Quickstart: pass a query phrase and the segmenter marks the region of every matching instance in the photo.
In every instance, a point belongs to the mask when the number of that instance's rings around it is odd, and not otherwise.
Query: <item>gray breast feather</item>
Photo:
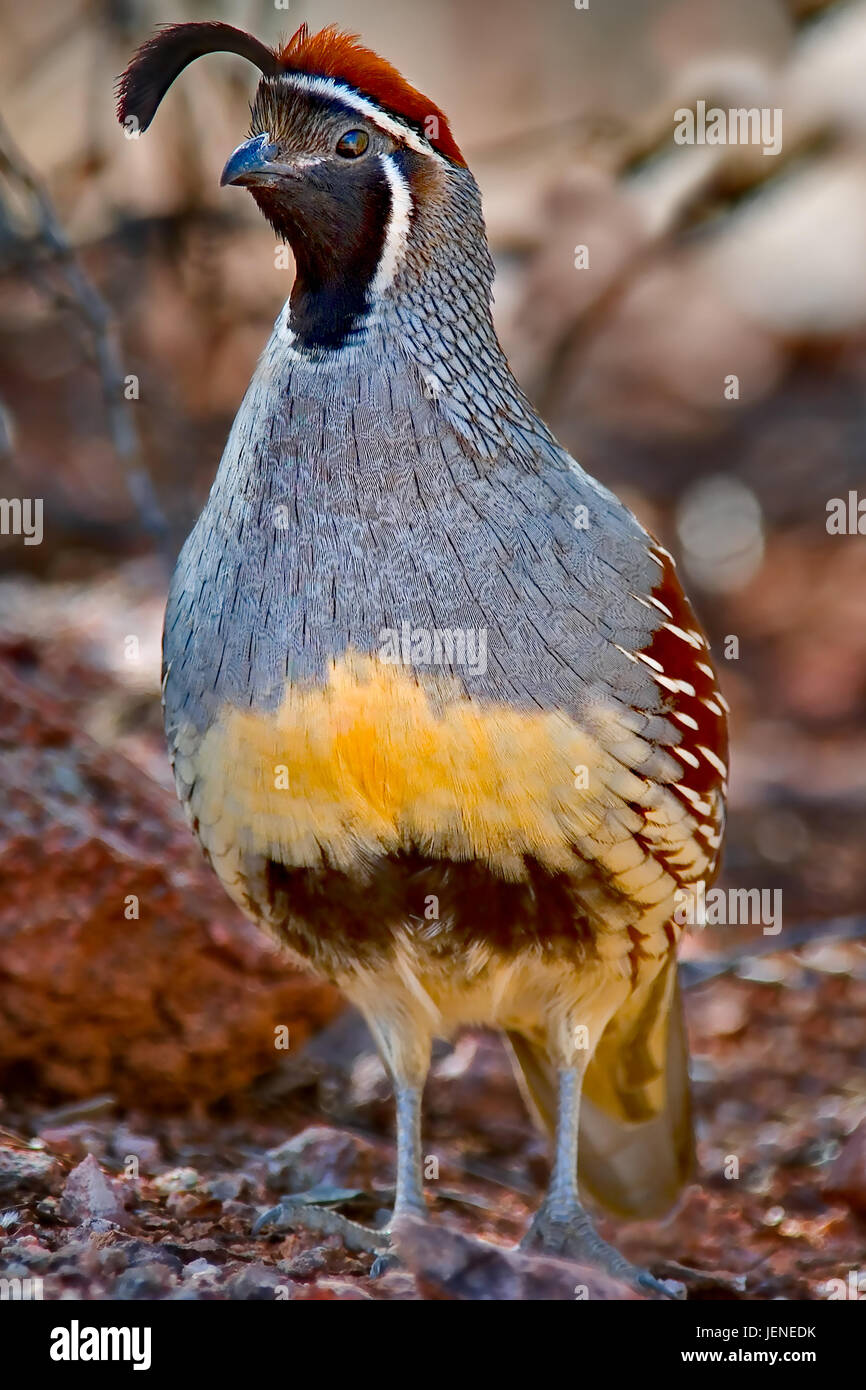
[[[287,681],[317,681],[349,647],[370,655],[381,651],[385,633],[462,632],[477,654],[483,632],[484,656],[453,670],[472,697],[579,714],[602,696],[656,717],[662,709],[661,694],[648,669],[624,656],[648,644],[657,614],[639,601],[659,582],[660,569],[648,552],[649,538],[625,507],[579,469],[540,423],[517,391],[501,407],[501,452],[491,460],[454,426],[411,362],[390,373],[366,355],[356,368],[329,382],[326,369],[279,375],[266,353],[233,427],[210,498],[181,554],[171,587],[165,627],[166,711],[169,729],[184,722],[205,728],[222,702],[266,708],[279,704]]]

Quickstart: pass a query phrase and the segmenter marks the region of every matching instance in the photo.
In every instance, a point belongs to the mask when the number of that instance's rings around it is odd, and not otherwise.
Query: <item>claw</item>
[[[376,1255],[370,1270],[370,1277],[375,1280],[380,1278],[392,1270],[400,1267],[400,1261],[396,1255],[390,1250],[385,1250]]]
[[[639,1270],[635,1281],[639,1288],[669,1299],[681,1301],[686,1299],[687,1293],[685,1286],[677,1280],[659,1280],[647,1271]]]
[[[251,1234],[255,1236],[259,1235],[265,1227],[274,1222],[278,1218],[282,1216],[284,1208],[280,1205],[277,1205],[260,1214],[253,1223],[251,1230]]]
[[[535,1215],[529,1229],[520,1244],[521,1249],[542,1249],[550,1253],[579,1263],[597,1267],[641,1292],[657,1298],[680,1300],[687,1298],[685,1285],[674,1279],[660,1280],[647,1271],[633,1265],[613,1247],[599,1236],[587,1214],[582,1208],[577,1207],[569,1217],[552,1216],[543,1206]]]

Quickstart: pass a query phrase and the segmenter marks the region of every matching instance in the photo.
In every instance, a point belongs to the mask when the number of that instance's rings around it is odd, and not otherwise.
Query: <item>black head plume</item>
[[[222,22],[193,22],[168,26],[162,29],[138,49],[118,83],[117,119],[124,125],[131,117],[137,122],[137,129],[143,131],[148,128],[165,93],[182,70],[198,57],[211,52],[232,52],[249,60],[268,76],[281,71],[277,54],[250,34]]]

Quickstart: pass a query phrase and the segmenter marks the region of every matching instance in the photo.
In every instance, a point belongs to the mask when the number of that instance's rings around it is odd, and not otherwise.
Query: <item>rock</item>
[[[222,1244],[212,1238],[205,1238],[200,1240],[191,1242],[186,1245],[185,1250],[199,1256],[207,1257],[210,1262],[218,1265],[226,1262],[228,1258],[228,1253]]]
[[[219,1267],[211,1264],[203,1257],[199,1257],[186,1266],[183,1272],[183,1276],[185,1279],[203,1274],[210,1273],[217,1277],[220,1273]]]
[[[211,1198],[223,1203],[236,1201],[249,1196],[254,1187],[254,1182],[249,1174],[242,1172],[235,1172],[216,1176],[205,1185],[205,1190]]]
[[[331,1277],[326,1277],[319,1280],[308,1295],[308,1299],[323,1300],[331,1299],[342,1301],[372,1301],[372,1295],[357,1282],[350,1279]]]
[[[50,1268],[53,1253],[34,1236],[27,1236],[20,1239],[6,1242],[3,1247],[2,1255],[4,1272],[11,1263],[19,1262],[24,1265],[29,1272],[39,1274]]]
[[[157,1192],[165,1195],[195,1191],[198,1187],[200,1179],[197,1170],[191,1167],[184,1167],[172,1169],[157,1176],[154,1181],[153,1185]]]
[[[276,1268],[259,1263],[248,1265],[228,1281],[227,1292],[231,1298],[249,1301],[275,1301],[277,1287],[285,1287],[287,1282],[284,1276]]]
[[[64,1220],[77,1224],[93,1221],[104,1221],[120,1226],[130,1225],[130,1218],[125,1210],[123,1193],[120,1184],[106,1176],[93,1155],[88,1155],[69,1175],[63,1190],[60,1206],[60,1214]]]
[[[346,1255],[342,1250],[326,1246],[315,1246],[308,1249],[300,1251],[286,1259],[279,1261],[277,1267],[284,1273],[295,1279],[310,1279],[323,1272],[338,1270]]]
[[[832,1166],[825,1185],[825,1190],[829,1195],[842,1198],[851,1208],[861,1214],[866,1215],[866,1121],[863,1121],[850,1135]]]
[[[465,1032],[447,1055],[433,1063],[425,1094],[425,1114],[445,1123],[452,1134],[471,1133],[480,1128],[485,1134],[487,1146],[493,1152],[509,1152],[524,1141],[527,1129],[527,1112],[515,1079],[510,1058],[501,1039],[488,1032]]]
[[[267,1152],[267,1181],[270,1188],[281,1193],[299,1193],[323,1185],[342,1187],[349,1185],[366,1186],[370,1182],[373,1153],[372,1147],[349,1133],[326,1126],[312,1126],[276,1148]]]
[[[113,1288],[112,1296],[120,1300],[151,1299],[161,1298],[174,1287],[176,1281],[170,1269],[162,1262],[152,1262],[129,1269],[119,1276]]]
[[[420,1296],[415,1278],[408,1270],[398,1269],[392,1269],[376,1280],[376,1291],[380,1298],[396,1301],[420,1301]]]
[[[39,1137],[52,1151],[61,1153],[65,1158],[80,1161],[88,1154],[92,1154],[99,1160],[104,1160],[107,1155],[108,1144],[105,1134],[86,1121],[61,1126],[39,1127]]]
[[[219,1267],[209,1264],[204,1259],[193,1262],[183,1273],[184,1289],[196,1297],[200,1297],[205,1294],[217,1294],[222,1288],[222,1282],[223,1272]]]
[[[193,1193],[179,1192],[173,1192],[168,1195],[165,1203],[166,1211],[174,1218],[181,1221],[190,1219],[202,1205],[202,1200],[200,1196]]]
[[[62,1167],[54,1156],[43,1151],[0,1145],[0,1198],[5,1200],[14,1197],[20,1198],[32,1194],[48,1194],[59,1182],[62,1175]]]
[[[416,1279],[422,1297],[433,1300],[511,1301],[592,1300],[630,1300],[640,1297],[627,1286],[601,1272],[558,1259],[501,1247],[413,1218],[402,1218],[395,1224],[394,1241],[396,1253]]]
[[[363,1111],[369,1108],[382,1108],[392,1103],[392,1086],[383,1062],[377,1053],[367,1052],[358,1058],[352,1069],[348,1094],[354,1111]]]
[[[36,644],[27,668],[18,666],[9,642],[0,638],[0,972],[0,1085],[19,1086],[23,1075],[30,1097],[54,1102],[108,1092],[122,1105],[154,1109],[204,1103],[242,1089],[286,1056],[275,1048],[275,1028],[286,1026],[292,1052],[336,1012],[340,998],[332,988],[291,970],[273,945],[237,912],[200,856],[172,793],[154,782],[117,750],[105,750],[82,732],[87,691],[76,696],[74,680],[52,682]]]
[[[137,1161],[139,1171],[146,1174],[154,1173],[162,1160],[160,1144],[154,1138],[136,1133],[124,1125],[113,1135],[111,1147],[113,1155],[118,1162],[126,1164],[131,1157]]]
[[[156,1263],[163,1264],[173,1273],[180,1274],[184,1269],[183,1263],[178,1255],[158,1244],[154,1245],[142,1240],[135,1240],[124,1243],[120,1248],[124,1255],[127,1267],[131,1268],[139,1265]]]
[[[250,1203],[231,1201],[223,1201],[222,1206],[222,1219],[227,1222],[239,1222],[245,1229],[250,1229],[256,1218],[257,1214],[256,1208]]]

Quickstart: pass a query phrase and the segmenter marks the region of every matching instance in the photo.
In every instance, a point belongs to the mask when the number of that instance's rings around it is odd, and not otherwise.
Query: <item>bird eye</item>
[[[336,152],[342,157],[351,159],[360,156],[368,148],[369,140],[367,133],[363,130],[357,129],[346,132],[341,136],[336,145]]]

